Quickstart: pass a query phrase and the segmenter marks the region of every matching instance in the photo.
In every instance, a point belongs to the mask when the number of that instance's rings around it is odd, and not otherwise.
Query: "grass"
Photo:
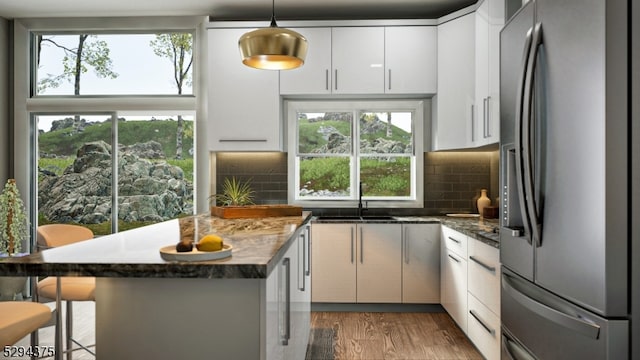
[[[360,176],[365,186],[363,190],[365,196],[409,196],[411,180],[411,159],[407,157],[398,157],[391,160],[380,158],[360,158]],[[325,190],[336,191],[341,190],[346,191],[350,186],[350,174],[349,157],[330,157],[328,158],[319,158],[303,159],[300,163],[300,177],[301,181],[300,188],[304,186],[309,190]]]
[[[103,122],[86,126],[83,132],[74,133],[71,127],[39,134],[39,151],[60,156],[75,156],[78,150],[83,144],[101,140],[111,144],[111,122]],[[153,140],[160,143],[167,158],[175,158],[177,121],[166,120],[148,121],[129,120],[118,122],[118,139],[120,144],[127,145],[147,142]],[[193,158],[187,151],[193,147],[193,138],[189,136],[183,136],[183,158]],[[193,134],[193,121],[184,121],[185,134]]]

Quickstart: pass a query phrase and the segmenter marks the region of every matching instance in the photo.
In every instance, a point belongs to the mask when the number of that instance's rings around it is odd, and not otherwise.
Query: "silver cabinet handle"
[[[391,69],[389,69],[388,72],[388,89],[391,90]]]
[[[402,229],[403,233],[402,234],[402,240],[404,244],[404,249],[405,249],[404,253],[405,257],[405,263],[408,264],[410,263],[409,252],[409,240],[407,236],[407,232],[408,230],[407,228],[403,226]]]
[[[488,326],[484,320],[482,320],[480,316],[473,310],[469,310],[469,313],[481,324],[483,328],[493,336],[495,336],[495,330]]]
[[[306,244],[307,268],[305,273],[306,277],[311,275],[311,260],[312,262],[311,253],[311,245],[312,247],[311,240],[311,236],[310,227],[306,225],[305,232],[305,238],[307,245]]]
[[[474,109],[475,111],[475,107],[473,104],[470,106],[471,112],[471,118],[470,116],[471,122],[471,140],[472,142],[475,141],[475,131],[474,126],[475,120],[475,116]]]
[[[329,90],[329,69],[326,69],[325,74],[325,89],[328,90]]]
[[[483,138],[486,138],[487,136],[486,130],[487,114],[487,98],[483,98]]]
[[[307,263],[306,254],[307,251],[306,246],[306,241],[305,237],[304,232],[298,236],[302,243],[302,267],[300,272],[300,266],[298,265],[299,276],[298,277],[298,289],[304,293],[306,286],[306,281],[305,276]],[[298,247],[298,257],[300,262],[300,250]],[[300,286],[300,277],[302,280],[302,286]]]
[[[364,251],[363,244],[363,227],[360,227],[360,262],[363,263],[363,255]]]
[[[285,299],[285,318],[286,318],[284,326],[285,328],[285,332],[282,339],[282,345],[288,345],[291,333],[290,325],[291,315],[290,282],[290,258],[285,258],[282,263],[286,270],[286,277],[285,288],[286,292]]]
[[[452,259],[458,263],[459,263],[462,261],[458,259],[449,254],[448,253],[448,257]]]
[[[351,229],[351,263],[354,263],[354,229],[353,227],[349,228]]]
[[[469,259],[475,262],[487,270],[491,272],[495,273],[496,268],[492,266],[486,264],[479,260],[474,256],[469,256]]]
[[[461,244],[461,241],[449,236],[448,239],[452,240],[453,241],[458,244]]]
[[[337,90],[338,88],[338,71],[336,68],[334,71],[334,89]]]
[[[486,99],[487,104],[487,108],[486,112],[487,114],[486,127],[486,131],[487,137],[491,137],[491,114],[490,109],[491,111],[491,98],[489,95]]]

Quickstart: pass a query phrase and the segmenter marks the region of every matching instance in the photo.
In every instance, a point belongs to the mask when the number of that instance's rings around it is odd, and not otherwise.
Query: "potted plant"
[[[247,180],[243,182],[233,177],[231,179],[225,178],[222,187],[222,194],[215,194],[210,197],[210,201],[221,206],[240,206],[253,205],[255,201],[253,201],[255,192],[251,189],[251,180]]]
[[[209,197],[211,205],[211,214],[221,218],[255,218],[281,216],[298,216],[302,214],[302,208],[300,207],[285,205],[254,205],[254,192],[251,186],[251,180],[241,181],[234,177],[225,179],[222,186],[222,193],[213,195]]]
[[[10,257],[23,256],[29,254],[20,252],[22,246],[22,242],[28,237],[28,222],[25,208],[16,184],[15,179],[9,179],[5,185],[3,190],[0,194],[0,259]],[[0,277],[0,300],[11,300],[22,294],[26,281],[26,277]]]

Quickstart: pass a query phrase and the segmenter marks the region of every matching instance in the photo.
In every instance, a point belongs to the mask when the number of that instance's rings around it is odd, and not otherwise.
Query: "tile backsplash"
[[[394,214],[421,214],[434,215],[455,212],[477,212],[475,201],[480,195],[480,189],[486,188],[494,206],[498,192],[499,156],[497,151],[488,152],[435,152],[425,153],[424,162],[424,209],[394,209]],[[217,192],[221,192],[221,185],[225,178],[234,176],[240,180],[250,180],[253,188],[256,192],[255,203],[260,204],[287,204],[287,153],[273,153],[216,153],[216,176]],[[328,208],[321,212],[331,212]]]

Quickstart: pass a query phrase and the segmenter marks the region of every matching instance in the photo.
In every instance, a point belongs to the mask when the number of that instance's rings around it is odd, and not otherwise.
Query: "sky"
[[[149,42],[155,38],[154,34],[120,34],[118,35],[98,35],[99,39],[107,42],[113,66],[112,70],[120,75],[116,79],[101,78],[97,76],[91,68],[81,75],[80,95],[137,95],[141,94],[150,95],[162,94],[166,95],[177,94],[177,88],[173,75],[173,63],[171,59],[160,57],[154,54]],[[64,50],[48,42],[43,42],[38,73],[39,80],[52,74],[57,75],[63,73],[63,64]],[[74,91],[72,81],[63,81],[58,88],[48,88],[39,94],[43,95],[72,95]],[[60,45],[73,49],[78,47],[78,35],[52,35],[46,37],[50,38]],[[62,116],[39,116],[38,128],[49,132],[53,120],[60,119]],[[99,116],[82,116],[89,121],[104,121],[105,115]],[[183,87],[183,94],[192,94],[190,83]],[[150,115],[146,117],[166,118],[166,116]]]

